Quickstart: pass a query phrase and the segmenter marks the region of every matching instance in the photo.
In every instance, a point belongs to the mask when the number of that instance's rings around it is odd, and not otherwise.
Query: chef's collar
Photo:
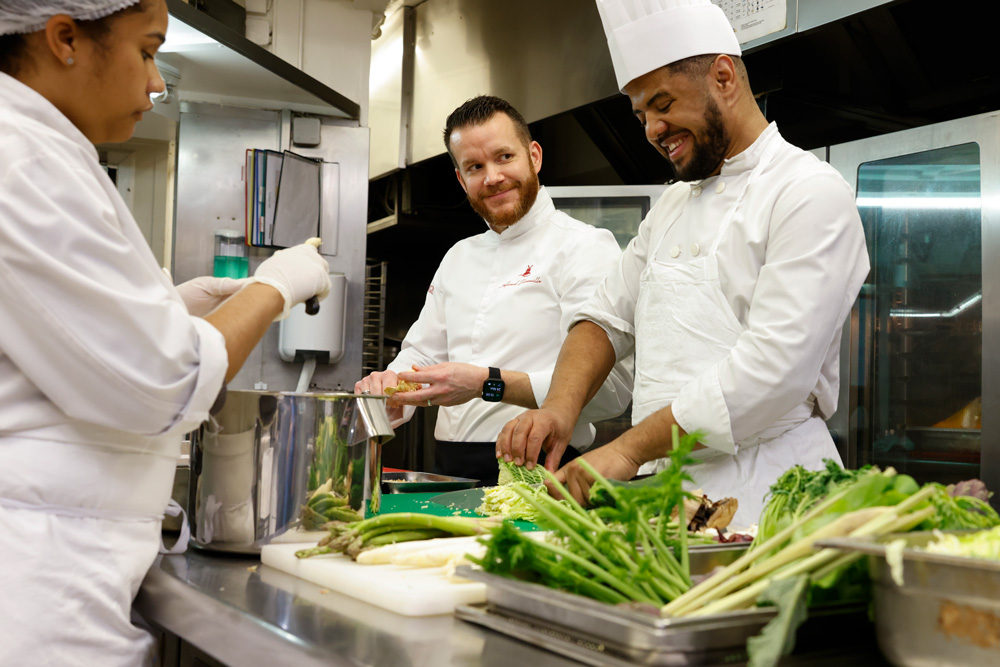
[[[99,159],[97,149],[69,119],[41,94],[18,80],[4,73],[0,73],[0,108],[7,108],[24,115],[58,132],[85,150],[95,161]]]
[[[729,176],[750,171],[757,166],[768,144],[778,139],[778,131],[775,123],[771,122],[752,144],[739,154],[724,160],[720,172],[721,176]]]
[[[544,187],[540,187],[534,203],[527,213],[519,220],[507,228],[501,235],[489,228],[488,232],[500,242],[508,242],[527,233],[539,225],[545,219],[555,211],[554,203]]]

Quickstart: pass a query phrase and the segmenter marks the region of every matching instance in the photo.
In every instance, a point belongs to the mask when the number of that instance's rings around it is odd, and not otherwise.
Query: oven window
[[[921,483],[932,481],[947,483],[980,476],[982,367],[982,231],[980,148],[975,142],[865,163],[858,170],[857,200],[871,255],[872,272],[861,293],[858,325],[862,334],[855,366],[858,397],[858,464],[870,463],[912,475]]]
[[[613,234],[623,250],[630,240],[637,235],[639,225],[650,209],[650,196],[616,196],[610,197],[588,196],[586,197],[553,197],[554,207],[574,218],[590,224],[596,227],[609,229]]]

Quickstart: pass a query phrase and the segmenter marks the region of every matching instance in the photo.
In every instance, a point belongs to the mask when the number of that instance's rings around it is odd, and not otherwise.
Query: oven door
[[[840,405],[830,425],[840,441],[849,467],[871,464],[912,475],[919,481],[948,483],[979,477],[993,490],[1000,489],[1000,420],[992,417],[1000,406],[1000,354],[983,342],[997,339],[1000,311],[1000,263],[987,261],[1000,255],[1000,115],[993,113],[830,147],[830,162],[855,189],[870,255],[872,269],[844,331]]]

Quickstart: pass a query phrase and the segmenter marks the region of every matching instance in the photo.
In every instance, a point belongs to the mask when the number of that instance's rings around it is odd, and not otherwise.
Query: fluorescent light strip
[[[890,316],[904,318],[952,318],[965,311],[982,301],[982,294],[979,293],[972,296],[948,311],[936,312],[918,311],[907,309],[890,309]]]
[[[979,210],[982,206],[981,197],[958,197],[952,196],[938,197],[928,196],[926,197],[857,197],[857,204],[858,208],[871,207],[877,207],[895,209],[950,210],[958,209],[967,210]]]

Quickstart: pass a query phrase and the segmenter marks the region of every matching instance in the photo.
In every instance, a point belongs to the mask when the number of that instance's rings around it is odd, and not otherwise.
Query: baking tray
[[[1000,664],[1000,562],[928,553],[918,549],[936,538],[930,531],[875,538],[840,538],[817,541],[816,546],[868,554],[874,589],[875,626],[879,647],[892,664],[908,667],[940,667],[990,665]],[[887,545],[897,539],[905,540],[906,546],[903,551],[903,586],[895,584],[885,557]]]
[[[381,479],[383,492],[388,493],[443,492],[470,488],[475,487],[479,480],[469,478],[449,476],[431,473],[411,471],[399,471],[397,472],[383,472]]]
[[[729,664],[746,660],[745,647],[748,638],[757,634],[776,613],[774,608],[749,609],[702,617],[663,618],[653,609],[608,604],[574,594],[487,573],[469,566],[460,566],[455,574],[487,584],[485,606],[477,608],[458,609],[457,615],[464,620],[482,625],[590,664],[613,664],[611,657],[625,664],[660,665],[694,665]],[[810,619],[835,619],[826,624],[823,633],[829,637],[831,631],[837,631],[837,643],[850,643],[850,637],[859,638],[871,630],[862,605],[847,605],[810,611]],[[690,549],[691,572],[696,575],[730,563],[745,551],[747,544],[695,546]]]

